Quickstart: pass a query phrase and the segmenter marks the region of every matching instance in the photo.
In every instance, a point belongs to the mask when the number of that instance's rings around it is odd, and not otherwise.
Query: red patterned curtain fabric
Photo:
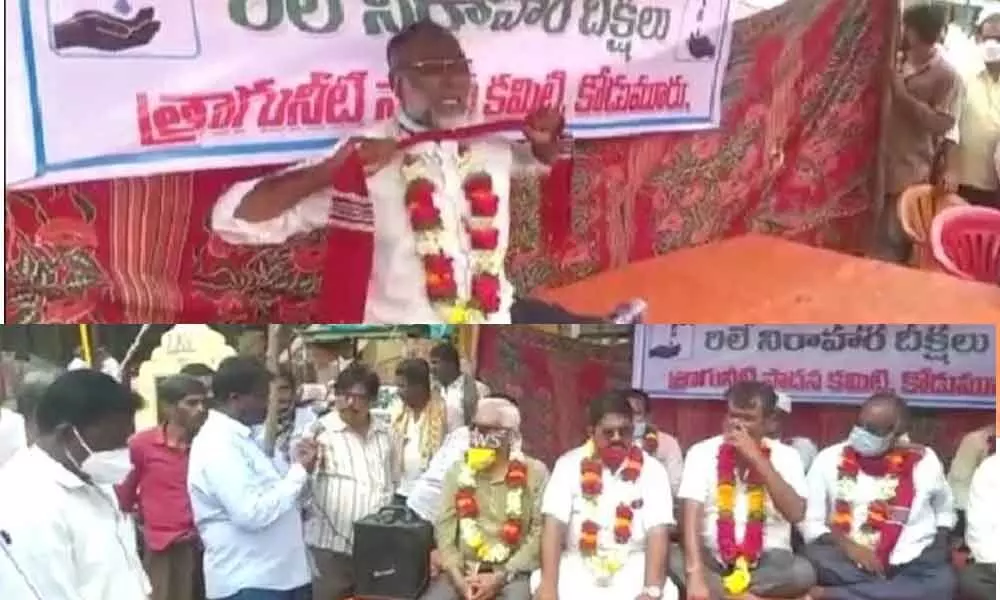
[[[512,244],[507,264],[516,284],[525,294],[538,285],[561,284],[647,257],[749,231],[762,231],[847,251],[860,249],[868,232],[875,176],[884,70],[896,4],[858,0],[792,0],[781,7],[736,24],[732,56],[723,87],[722,127],[716,131],[666,134],[579,143],[576,148],[572,203],[574,238],[564,253],[546,254],[538,232],[539,212],[545,202],[537,181],[515,181],[512,203]],[[267,170],[233,169],[104,181],[6,193],[7,318],[10,323],[335,322],[318,294],[324,277],[337,277],[336,257],[326,255],[325,232],[318,232],[278,247],[248,248],[228,246],[209,232],[212,203],[228,185]]]
[[[631,387],[631,344],[607,346],[551,334],[526,326],[481,326],[477,364],[479,377],[494,391],[507,394],[518,400],[522,416],[522,429],[526,452],[551,465],[561,454],[582,443],[586,436],[587,405],[595,396],[607,390]],[[652,401],[651,421],[662,430],[675,436],[684,450],[696,442],[721,433],[725,410],[722,401],[659,398]],[[915,441],[929,445],[947,462],[952,457],[962,436],[993,421],[994,415],[989,411],[921,409],[913,412],[910,435]],[[856,421],[857,406],[822,404],[797,404],[786,427],[788,435],[808,437],[821,447],[843,440]]]

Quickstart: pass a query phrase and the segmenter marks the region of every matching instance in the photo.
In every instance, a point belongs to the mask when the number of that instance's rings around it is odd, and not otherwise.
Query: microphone
[[[5,530],[0,529],[0,541],[9,546],[12,542],[10,534]]]

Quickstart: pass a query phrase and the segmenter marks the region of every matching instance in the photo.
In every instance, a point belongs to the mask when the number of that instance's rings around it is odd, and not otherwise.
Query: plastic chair
[[[933,221],[931,229],[931,244],[934,257],[944,270],[961,278],[1000,285],[1000,210],[977,206],[957,206],[942,211]]]
[[[937,270],[941,268],[933,256],[930,246],[930,232],[933,220],[942,210],[955,206],[964,206],[968,203],[956,194],[939,194],[934,186],[927,184],[913,185],[902,193],[898,201],[898,217],[902,229],[911,241],[912,251],[910,258],[910,265],[919,269]]]

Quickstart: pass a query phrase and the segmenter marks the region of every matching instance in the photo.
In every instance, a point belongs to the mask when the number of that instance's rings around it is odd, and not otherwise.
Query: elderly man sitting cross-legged
[[[464,460],[454,465],[448,472],[443,483],[442,506],[435,525],[435,531],[442,571],[424,595],[423,600],[529,600],[528,575],[539,566],[541,526],[541,496],[548,474],[544,463],[520,453],[520,414],[515,404],[507,398],[492,396],[480,400],[471,425],[470,444]]]

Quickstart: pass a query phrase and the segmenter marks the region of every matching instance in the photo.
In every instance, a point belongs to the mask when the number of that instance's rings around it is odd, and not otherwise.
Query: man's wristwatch
[[[662,586],[647,586],[642,589],[642,595],[648,596],[654,600],[659,600],[662,596]]]

